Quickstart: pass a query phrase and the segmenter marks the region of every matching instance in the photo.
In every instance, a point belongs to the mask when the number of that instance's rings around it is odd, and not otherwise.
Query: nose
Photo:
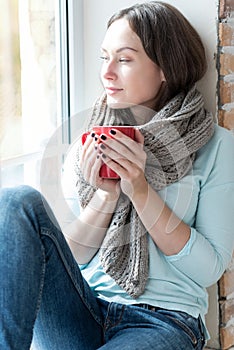
[[[103,79],[108,80],[113,80],[117,79],[117,75],[116,66],[115,62],[112,60],[108,60],[103,63],[101,70],[101,75]]]

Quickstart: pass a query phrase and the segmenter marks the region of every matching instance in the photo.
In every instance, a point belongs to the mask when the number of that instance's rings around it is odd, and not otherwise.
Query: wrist
[[[120,195],[120,188],[116,186],[116,188],[113,192],[112,190],[111,192],[100,189],[99,188],[96,192],[96,195],[102,200],[106,202],[117,202]]]
[[[98,189],[89,203],[89,207],[97,212],[105,214],[109,214],[114,212],[119,196],[119,191],[113,192],[109,192],[99,189]]]
[[[149,194],[149,185],[146,179],[144,177],[144,181],[138,186],[134,186],[133,189],[132,194],[130,198],[130,199],[134,206],[136,204],[145,206],[145,203],[147,203],[147,199]]]

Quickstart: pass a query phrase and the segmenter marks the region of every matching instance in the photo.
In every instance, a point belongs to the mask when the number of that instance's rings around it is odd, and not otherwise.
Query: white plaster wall
[[[146,1],[122,0],[85,0],[84,3],[84,88],[84,107],[89,109],[100,92],[101,88],[99,81],[100,53],[100,48],[105,32],[107,20],[116,11],[121,8],[130,6],[137,2],[142,3]],[[209,67],[206,75],[200,83],[199,87],[204,94],[206,107],[215,115],[216,111],[216,77],[215,56],[217,49],[217,0],[167,0],[167,2],[178,8],[190,21],[199,33],[206,47],[207,56],[209,64]]]
[[[82,107],[85,109],[91,107],[96,98],[102,90],[99,80],[99,71],[101,62],[99,58],[100,54],[100,47],[105,33],[107,20],[113,13],[121,8],[130,6],[137,2],[142,3],[146,1],[120,0],[83,0],[84,14],[83,18],[84,24],[84,51],[83,55],[84,69],[83,71],[84,75],[83,89],[82,93],[84,97],[84,103]],[[199,89],[203,92],[205,100],[205,105],[207,109],[212,111],[215,118],[217,106],[216,89],[216,84],[217,78],[215,57],[217,50],[217,34],[218,0],[165,0],[179,9],[184,14],[197,30],[205,44],[208,62],[208,70],[205,76],[198,85]],[[209,288],[210,302],[210,309],[207,321],[211,337],[209,344],[212,348],[219,349],[218,326],[218,317],[217,286],[215,285]]]

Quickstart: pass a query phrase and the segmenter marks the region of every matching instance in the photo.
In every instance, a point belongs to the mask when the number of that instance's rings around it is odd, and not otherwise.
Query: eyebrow
[[[119,53],[125,50],[130,50],[136,52],[137,52],[139,51],[131,47],[125,46],[127,47],[122,47],[117,50],[116,49],[116,53]],[[108,51],[104,48],[100,48],[105,52],[106,52]]]

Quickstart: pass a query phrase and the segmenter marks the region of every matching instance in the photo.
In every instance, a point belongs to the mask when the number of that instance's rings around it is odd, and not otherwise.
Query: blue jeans
[[[118,350],[136,349],[182,350],[203,349],[204,339],[202,332],[200,318],[196,319],[185,313],[160,309],[154,311],[148,310],[147,306],[139,307],[106,302],[97,298],[81,275],[79,268],[58,226],[48,205],[39,192],[27,186],[21,186],[13,189],[1,189],[0,194],[0,299],[0,349],[9,350],[28,350],[33,341],[33,349],[46,350],[86,350],[105,349]]]

